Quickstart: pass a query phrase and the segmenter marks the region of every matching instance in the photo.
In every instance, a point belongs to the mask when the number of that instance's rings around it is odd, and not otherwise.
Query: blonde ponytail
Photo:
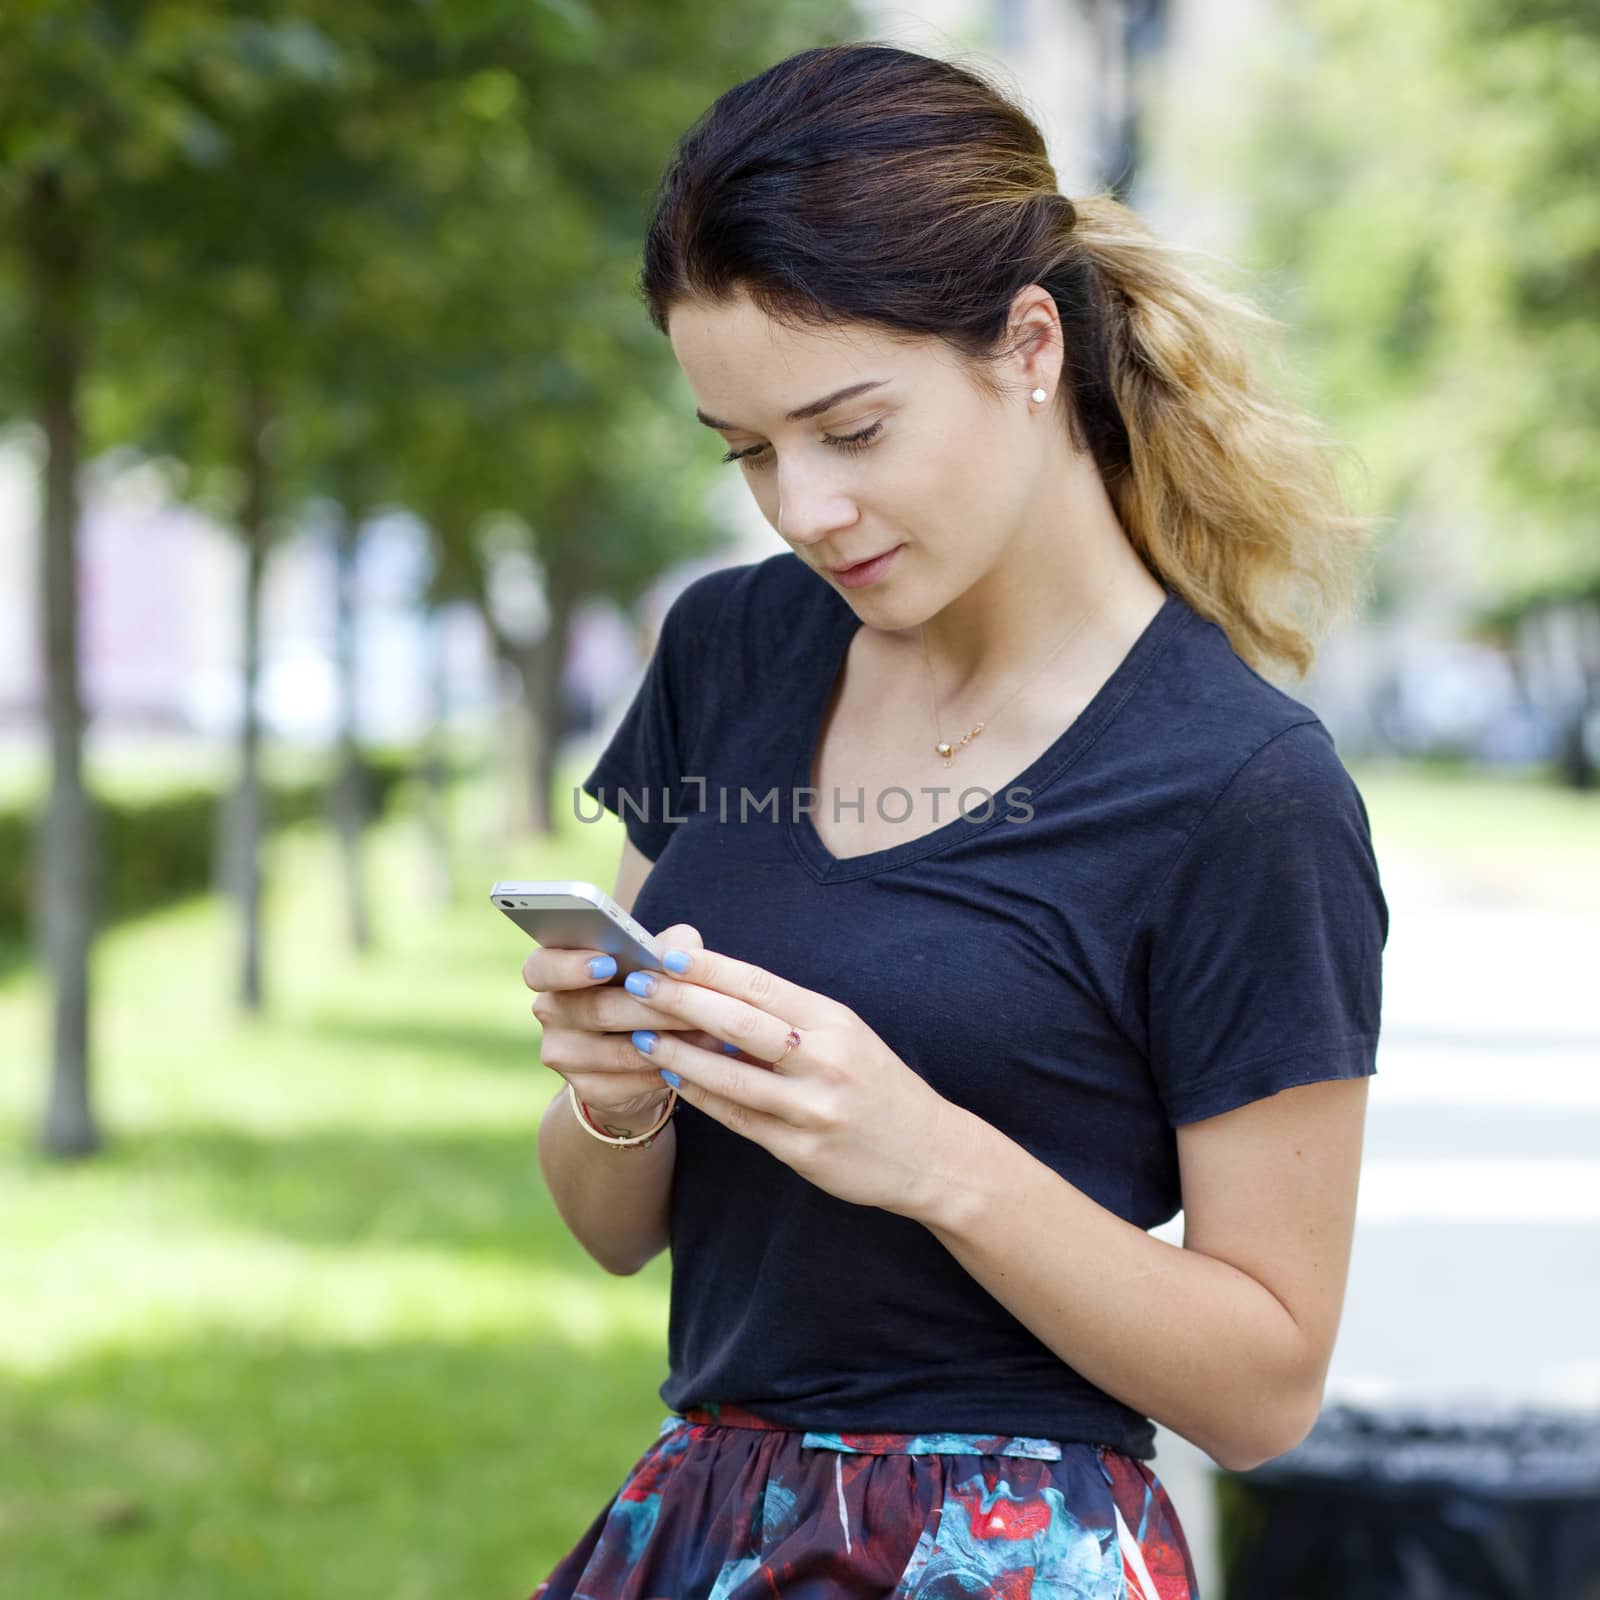
[[[1301,678],[1312,664],[1318,635],[1353,609],[1375,520],[1347,510],[1331,464],[1335,451],[1319,423],[1261,387],[1246,355],[1247,329],[1281,330],[1282,324],[1246,300],[1216,288],[1188,263],[1191,253],[1158,237],[1135,213],[1107,194],[1075,200],[1071,238],[1102,279],[1108,383],[1127,434],[1130,471],[1108,477],[1108,489],[1128,537],[1152,571],[1225,632],[1238,653],[1263,673],[1281,664]]]

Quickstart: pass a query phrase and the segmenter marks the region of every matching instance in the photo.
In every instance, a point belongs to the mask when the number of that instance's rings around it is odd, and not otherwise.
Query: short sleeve
[[[685,793],[698,793],[684,779],[694,776],[693,762],[699,721],[714,682],[707,656],[728,587],[729,570],[721,569],[696,578],[673,601],[664,616],[654,650],[633,699],[581,789],[622,820],[628,838],[649,860],[656,860],[670,838],[675,820],[685,816]]]
[[[1195,827],[1144,913],[1137,938],[1150,1066],[1170,1125],[1199,1121],[1299,1084],[1373,1074],[1380,1021],[1382,953],[1389,923],[1364,804],[1320,720],[1296,724],[1268,741],[1238,769]]]

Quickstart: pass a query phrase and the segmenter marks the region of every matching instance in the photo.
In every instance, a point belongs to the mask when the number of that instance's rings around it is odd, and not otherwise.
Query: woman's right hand
[[[631,1033],[638,1029],[661,1031],[661,1015],[615,982],[614,967],[610,976],[591,977],[586,965],[602,951],[535,948],[523,963],[523,982],[538,994],[531,1009],[543,1028],[539,1052],[544,1063],[571,1084],[578,1099],[609,1123],[642,1130],[659,1117],[667,1091],[658,1069],[632,1044]],[[697,929],[681,923],[664,930],[657,938],[663,948],[704,949]],[[722,1044],[699,1030],[679,1030],[692,1042],[714,1051]]]

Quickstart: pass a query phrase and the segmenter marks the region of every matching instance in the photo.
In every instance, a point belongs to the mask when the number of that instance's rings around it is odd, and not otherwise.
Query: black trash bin
[[[1327,1408],[1305,1442],[1250,1473],[1221,1472],[1215,1481],[1224,1600],[1600,1600],[1600,1414],[1456,1406],[1371,1409],[1342,1404]]]

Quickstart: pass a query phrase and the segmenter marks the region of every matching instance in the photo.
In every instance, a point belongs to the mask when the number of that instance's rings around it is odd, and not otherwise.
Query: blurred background
[[[698,573],[782,548],[692,416],[693,398],[631,288],[652,190],[674,140],[720,91],[801,46],[865,36],[996,65],[1045,128],[1064,193],[1109,187],[1285,324],[1260,359],[1343,443],[1350,500],[1383,519],[1368,601],[1292,692],[1322,715],[1366,797],[1393,919],[1354,1262],[1329,1401],[1600,1409],[1600,437],[1600,11],[1576,0],[974,0],[885,6],[805,0],[284,0],[29,0],[0,9],[0,1590],[19,1597],[522,1595],[601,1509],[660,1422],[669,1262],[610,1279],[566,1235],[538,1177],[533,1130],[559,1082],[539,1064],[517,932],[484,903],[495,877],[612,877],[621,830],[575,822],[572,793],[636,688],[666,604]],[[1157,1463],[1190,1533],[1206,1594],[1222,1592],[1227,1503],[1205,1458],[1163,1429]]]

